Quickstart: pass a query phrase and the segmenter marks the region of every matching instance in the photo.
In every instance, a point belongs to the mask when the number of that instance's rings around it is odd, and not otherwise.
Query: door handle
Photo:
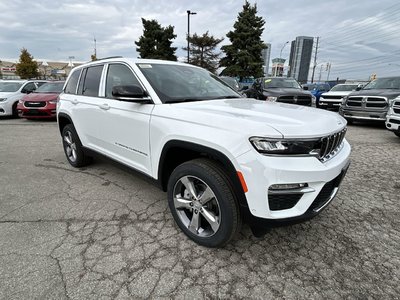
[[[73,102],[71,103],[75,105],[79,103],[77,99],[74,99],[70,102]]]
[[[103,104],[99,106],[101,109],[105,110],[109,110],[110,108],[111,107],[107,104]]]

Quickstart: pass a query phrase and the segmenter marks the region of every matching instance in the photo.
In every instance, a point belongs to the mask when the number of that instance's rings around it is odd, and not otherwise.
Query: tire
[[[352,125],[354,123],[353,119],[348,119],[346,117],[346,119],[348,125]]]
[[[398,137],[400,137],[400,131],[396,131],[396,132],[393,133]]]
[[[17,108],[18,102],[15,102],[12,107],[12,117],[14,118],[18,118],[19,116],[18,117],[18,112]]]
[[[228,243],[235,235],[240,228],[241,222],[238,205],[229,179],[227,174],[216,162],[206,159],[196,159],[184,163],[178,166],[172,173],[168,182],[168,201],[171,212],[175,221],[182,231],[191,239],[200,245],[208,247],[221,247]]]
[[[62,138],[64,151],[66,155],[68,161],[72,166],[77,168],[85,166],[92,162],[92,158],[84,154],[83,148],[80,140],[73,125],[69,124],[63,128],[62,133]]]

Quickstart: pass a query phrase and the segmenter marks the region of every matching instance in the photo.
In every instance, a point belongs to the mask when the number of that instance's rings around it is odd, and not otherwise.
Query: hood
[[[321,97],[328,96],[343,96],[341,97],[348,95],[353,92],[355,91],[328,91],[330,92],[326,92],[321,95]]]
[[[16,93],[14,92],[0,92],[0,98],[7,98],[12,95]]]
[[[160,105],[153,111],[154,115],[197,124],[209,127],[211,131],[214,128],[240,133],[248,137],[253,136],[258,136],[294,138],[309,138],[327,136],[345,127],[346,122],[342,117],[335,113],[310,107],[243,98],[238,99],[214,100]]]
[[[263,94],[276,96],[287,95],[310,95],[310,93],[309,91],[305,91],[301,89],[291,88],[268,88],[270,89],[265,89],[263,90]]]
[[[31,93],[26,95],[20,100],[27,101],[49,101],[56,100],[59,94],[60,93]]]
[[[390,99],[394,98],[400,95],[400,89],[372,89],[368,90],[362,90],[353,92],[348,96],[378,96],[387,97]]]

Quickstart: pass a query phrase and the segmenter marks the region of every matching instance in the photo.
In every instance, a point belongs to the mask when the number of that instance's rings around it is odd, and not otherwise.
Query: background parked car
[[[21,80],[6,80],[0,82],[0,116],[11,116],[18,117],[17,107],[18,101],[24,96],[32,92],[48,81],[38,80],[31,80],[27,81]]]
[[[56,118],[56,107],[57,99],[63,88],[65,82],[63,81],[47,82],[41,86],[36,90],[30,94],[26,95],[20,100],[19,100],[17,108],[19,116],[25,118],[29,119],[38,118]]]
[[[372,81],[360,90],[352,93],[345,97],[338,112],[350,122],[357,120],[374,120],[383,122],[386,121],[386,117],[390,104],[393,100],[395,98],[400,95],[400,76],[395,77],[378,78]]]
[[[274,77],[268,78],[260,78],[256,79],[250,89],[244,91],[249,98],[254,98],[262,100],[281,102],[301,105],[308,106],[315,106],[315,97],[308,91],[304,91],[296,80],[292,78]]]
[[[310,84],[305,84],[301,87],[303,87],[303,89],[310,91],[313,96],[315,96],[316,100],[316,106],[319,107],[319,101],[320,97],[323,93],[328,92],[331,88],[329,84],[325,83],[314,83]]]
[[[342,103],[343,97],[349,95],[351,92],[356,90],[359,86],[359,84],[337,84],[328,92],[322,94],[319,99],[319,107],[325,109],[338,111],[341,103]]]
[[[220,76],[219,78],[223,81],[233,89],[236,91],[238,91],[240,90],[240,86],[236,78],[227,76]]]
[[[385,124],[387,129],[393,132],[399,137],[400,137],[400,95],[399,97],[395,98],[393,102],[391,103],[390,108],[388,112],[387,117]]]

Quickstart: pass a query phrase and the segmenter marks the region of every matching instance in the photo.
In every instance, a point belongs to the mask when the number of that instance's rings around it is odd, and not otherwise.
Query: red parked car
[[[55,81],[53,82],[48,82],[44,84],[38,88],[33,92],[23,97],[18,103],[17,108],[19,116],[27,119],[42,118],[56,118],[56,107],[58,96],[62,91],[64,85],[64,81]]]

